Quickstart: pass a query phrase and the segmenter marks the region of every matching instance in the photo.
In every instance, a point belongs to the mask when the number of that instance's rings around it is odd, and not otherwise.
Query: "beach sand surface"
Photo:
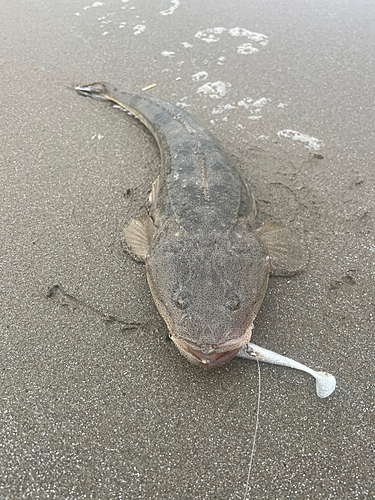
[[[205,371],[184,359],[170,341],[147,286],[144,266],[131,258],[124,246],[123,229],[129,220],[143,212],[150,187],[160,171],[160,156],[154,139],[135,118],[102,102],[81,98],[73,87],[102,80],[140,94],[147,85],[158,84],[144,93],[181,106],[217,137],[257,198],[257,225],[276,218],[302,235],[310,252],[305,273],[288,278],[272,277],[252,335],[254,343],[336,376],[338,389],[327,399],[318,399],[312,377],[287,368],[262,365],[259,425],[247,499],[375,499],[374,460],[374,274],[375,230],[374,153],[375,5],[369,2],[230,1],[75,0],[29,2],[14,0],[2,8],[0,56],[1,105],[0,152],[0,299],[0,500],[43,499],[148,499],[243,499],[256,422],[258,390],[258,364],[237,359],[213,371]]]

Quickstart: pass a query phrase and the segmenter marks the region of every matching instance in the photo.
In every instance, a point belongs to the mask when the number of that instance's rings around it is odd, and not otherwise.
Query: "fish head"
[[[205,368],[214,368],[231,360],[242,346],[250,341],[253,323],[264,297],[267,286],[270,267],[270,260],[263,246],[255,234],[251,233],[246,239],[240,239],[234,235],[219,239],[212,237],[203,239],[198,236],[190,239],[168,241],[155,247],[146,260],[147,277],[151,291],[157,307],[168,327],[171,338],[179,350],[190,362]]]

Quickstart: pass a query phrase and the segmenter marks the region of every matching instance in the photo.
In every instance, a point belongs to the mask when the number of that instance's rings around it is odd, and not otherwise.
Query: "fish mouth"
[[[252,323],[251,325],[246,331],[244,335],[239,338],[233,339],[217,345],[206,345],[208,344],[199,345],[183,339],[172,336],[173,341],[183,356],[187,358],[192,363],[206,369],[215,368],[229,362],[234,357],[235,357],[239,350],[250,341],[253,325]]]

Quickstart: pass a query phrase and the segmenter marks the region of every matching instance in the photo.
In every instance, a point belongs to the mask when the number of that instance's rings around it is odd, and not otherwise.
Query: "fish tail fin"
[[[87,85],[82,85],[75,87],[75,90],[81,95],[98,99],[107,100],[111,100],[111,95],[115,88],[111,85],[107,83],[95,83]]]

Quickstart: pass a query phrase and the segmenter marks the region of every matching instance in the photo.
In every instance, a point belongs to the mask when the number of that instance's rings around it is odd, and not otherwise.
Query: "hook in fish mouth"
[[[239,338],[229,340],[221,344],[216,345],[202,344],[204,345],[194,344],[190,341],[189,341],[178,338],[172,335],[171,338],[183,356],[187,358],[192,363],[207,369],[220,366],[230,361],[238,352],[241,348],[249,342],[252,334],[253,324],[251,324],[244,334]]]

